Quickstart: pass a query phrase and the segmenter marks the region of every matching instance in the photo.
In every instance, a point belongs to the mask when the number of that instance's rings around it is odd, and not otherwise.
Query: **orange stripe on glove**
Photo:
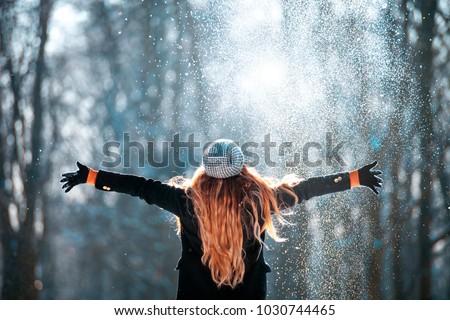
[[[92,170],[94,169],[89,169],[89,171],[86,183],[89,184],[96,186],[95,185],[98,171]]]
[[[360,186],[359,175],[358,170],[354,170],[354,171],[349,172],[350,178],[350,186],[351,188],[355,187],[359,187]]]

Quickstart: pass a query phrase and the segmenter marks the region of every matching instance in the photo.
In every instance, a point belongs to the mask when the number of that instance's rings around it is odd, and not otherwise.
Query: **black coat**
[[[179,272],[177,299],[266,299],[266,273],[270,271],[270,267],[265,263],[263,251],[257,241],[248,242],[244,244],[246,269],[243,282],[234,289],[227,286],[217,287],[211,277],[209,269],[201,263],[202,250],[201,241],[194,216],[193,203],[186,195],[184,190],[166,184],[156,180],[130,175],[119,174],[100,170],[97,176],[95,187],[100,190],[120,192],[139,197],[150,204],[154,204],[174,214],[180,218],[182,229],[181,235],[182,251],[181,257],[176,268]],[[335,192],[346,190],[350,188],[349,173],[339,173],[332,175],[312,178],[305,180],[293,188],[300,202],[307,200],[313,197]],[[280,203],[284,203],[283,207],[294,206],[293,197],[285,193],[276,192]]]

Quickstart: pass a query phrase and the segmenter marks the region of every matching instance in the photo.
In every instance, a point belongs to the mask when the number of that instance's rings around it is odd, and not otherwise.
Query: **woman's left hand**
[[[373,168],[377,165],[377,161],[375,161],[365,166],[358,170],[359,180],[361,186],[365,186],[371,189],[374,193],[378,195],[379,193],[379,188],[381,188],[383,181],[383,180],[378,176],[382,174],[382,171],[376,170],[370,170]]]

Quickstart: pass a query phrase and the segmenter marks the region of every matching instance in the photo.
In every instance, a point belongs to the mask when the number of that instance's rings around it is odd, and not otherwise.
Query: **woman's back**
[[[182,298],[185,293],[189,297],[217,298],[217,296],[234,298],[261,299],[261,294],[265,295],[266,273],[271,270],[264,260],[263,244],[267,228],[275,239],[276,233],[272,223],[272,214],[280,216],[274,188],[267,183],[255,172],[244,166],[238,175],[228,178],[216,179],[207,175],[203,169],[199,169],[191,180],[184,184],[186,193],[183,205],[187,213],[179,217],[179,227],[183,248],[183,253],[177,268],[180,272],[180,285],[177,298]],[[195,282],[207,283],[207,287],[194,286]],[[185,269],[190,269],[189,273],[185,273]]]

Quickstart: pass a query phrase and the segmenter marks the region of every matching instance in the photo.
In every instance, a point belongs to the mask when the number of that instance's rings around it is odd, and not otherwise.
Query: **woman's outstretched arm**
[[[357,170],[329,175],[309,178],[292,187],[293,191],[297,195],[299,203],[317,196],[343,191],[356,187],[366,187],[371,189],[374,193],[378,195],[383,182],[379,176],[383,173],[378,170],[370,170],[377,165],[376,161]],[[281,202],[283,206],[288,207],[295,205],[294,197],[285,192],[281,192]]]
[[[78,170],[74,172],[64,173],[60,182],[64,183],[62,187],[67,193],[76,185],[85,183],[93,185],[98,189],[109,192],[113,191],[127,194],[144,200],[150,204],[154,204],[179,216],[184,212],[183,207],[185,204],[185,190],[174,187],[153,179],[148,179],[134,175],[122,174],[100,170],[96,171],[78,162],[77,161]]]

